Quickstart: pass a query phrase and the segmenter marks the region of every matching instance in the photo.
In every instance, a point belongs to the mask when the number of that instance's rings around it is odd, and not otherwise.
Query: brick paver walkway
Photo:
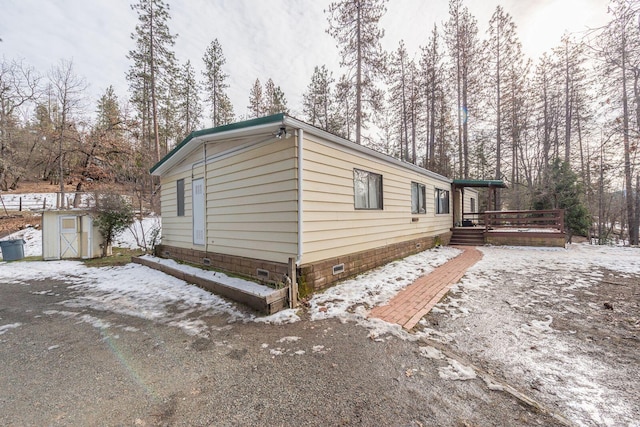
[[[368,317],[376,317],[391,323],[396,323],[409,330],[438,303],[451,287],[461,279],[467,270],[482,258],[482,253],[474,247],[466,246],[456,246],[464,252],[425,275],[420,277],[396,295],[387,305],[375,307],[370,313]]]

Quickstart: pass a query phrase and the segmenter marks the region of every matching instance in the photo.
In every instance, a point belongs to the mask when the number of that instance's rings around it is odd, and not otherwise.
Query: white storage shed
[[[67,210],[48,210],[42,212],[42,230],[43,260],[73,259],[84,259],[95,258],[101,256],[103,239],[98,229],[94,224],[92,218],[87,211],[75,209]]]

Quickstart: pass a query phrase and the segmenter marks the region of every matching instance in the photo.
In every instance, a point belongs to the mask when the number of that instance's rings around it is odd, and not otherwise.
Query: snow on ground
[[[420,331],[411,333],[381,320],[367,318],[370,308],[384,304],[415,279],[457,255],[459,250],[448,247],[435,248],[386,265],[339,284],[311,297],[309,312],[312,321],[330,318],[356,322],[370,329],[372,339],[381,340],[394,336],[404,339],[415,340],[425,337],[445,344],[459,353],[489,363],[507,383],[518,385],[568,417],[577,425],[640,425],[630,414],[637,413],[637,386],[625,387],[632,378],[618,378],[621,374],[604,361],[593,355],[588,343],[577,343],[575,331],[559,330],[557,324],[563,316],[583,320],[587,307],[575,294],[587,292],[604,277],[600,269],[608,269],[622,275],[640,275],[640,253],[638,249],[606,246],[572,245],[567,248],[481,247],[484,256],[452,290],[449,297],[434,308],[434,313],[447,319],[434,326],[423,320]],[[62,303],[60,311],[47,314],[65,316],[65,309],[92,309],[135,316],[179,328],[189,335],[207,336],[211,330],[203,318],[212,315],[226,316],[229,321],[254,321],[281,324],[300,320],[295,310],[285,310],[272,316],[258,317],[215,295],[160,272],[136,264],[107,268],[90,268],[77,261],[0,263],[0,282],[23,283],[34,280],[53,280],[70,284],[75,292],[74,297]],[[439,369],[440,377],[449,380],[467,380],[476,377],[472,369],[428,347],[419,350],[427,358],[441,359],[448,365]],[[16,237],[26,239],[25,256],[37,255],[42,248],[38,230],[25,229]],[[114,327],[95,317],[74,314],[78,320],[100,327]],[[138,246],[134,234],[127,230],[129,235],[118,240],[118,245]],[[0,325],[0,334],[20,324]],[[284,351],[280,346],[269,350],[275,356]]]
[[[218,296],[158,271],[136,264],[130,264],[121,267],[91,268],[78,261],[50,261],[48,262],[15,262],[8,264],[0,264],[0,282],[20,284],[26,284],[30,281],[59,281],[70,285],[75,292],[74,297],[61,303],[62,307],[79,309],[88,308],[104,312],[112,312],[141,318],[178,327],[190,335],[206,335],[208,328],[201,318],[208,315],[227,315],[230,321],[242,320],[250,317],[231,303]]]
[[[360,321],[366,319],[369,310],[376,306],[385,304],[402,289],[409,285],[417,278],[430,272],[436,267],[459,254],[460,250],[450,247],[437,247],[388,264],[360,275],[353,279],[347,280],[316,295],[310,300],[310,311],[312,320],[317,320],[329,318],[338,318],[342,320],[353,320]],[[374,321],[370,325],[375,328]],[[385,328],[384,324],[378,326]]]
[[[561,412],[577,425],[640,425],[633,417],[639,410],[637,403],[637,383],[615,367],[621,356],[605,341],[622,337],[605,336],[603,341],[589,338],[590,329],[579,337],[575,330],[558,329],[561,317],[564,325],[586,324],[587,328],[598,328],[597,321],[589,310],[595,308],[576,296],[580,291],[597,297],[590,289],[603,279],[602,268],[624,275],[640,275],[640,250],[632,248],[581,245],[571,245],[566,249],[507,247],[480,247],[484,258],[470,269],[460,283],[452,288],[450,297],[436,306],[446,319],[437,321],[441,340],[458,351],[489,362],[490,366],[501,371],[509,383],[515,384],[548,404],[562,408]],[[443,373],[454,377],[457,371],[453,368]],[[420,324],[430,328],[430,323],[423,319]],[[603,311],[602,302],[594,309]],[[602,356],[603,352],[610,352],[610,356]]]
[[[141,220],[136,219],[131,226],[124,230],[115,237],[113,245],[115,247],[132,249],[151,248],[152,244],[151,239],[155,233],[160,237],[158,233],[161,228],[161,221],[160,217],[146,217]],[[28,227],[24,229],[7,236],[0,240],[11,240],[22,239],[25,241],[24,246],[24,253],[25,257],[29,257],[42,256],[42,230],[31,227]],[[0,260],[3,258],[0,250]]]
[[[8,331],[8,330],[17,328],[21,326],[22,324],[18,322],[15,323],[2,325],[0,325],[0,335],[2,335]]]
[[[21,202],[22,204],[22,210],[34,210],[53,209],[56,207],[57,193],[26,193],[24,194],[2,193],[1,196],[5,206],[9,210],[18,211]]]
[[[160,238],[161,222],[161,217],[152,216],[150,217],[144,217],[141,221],[137,219],[135,221],[132,225],[117,235],[114,240],[113,246],[116,247],[133,249],[146,248],[152,248],[152,239],[156,236],[158,243]]]
[[[164,259],[149,255],[144,255],[143,258],[158,264],[164,265],[181,271],[190,274],[234,288],[242,290],[245,292],[258,296],[266,296],[272,294],[275,289],[254,282],[234,277],[230,277],[223,273],[214,271],[206,270],[179,263],[171,259]]]
[[[5,238],[1,240],[10,240],[23,239],[25,242],[23,248],[25,257],[38,256],[42,256],[42,234],[41,230],[30,227],[24,229],[5,237]],[[0,260],[2,259],[2,255],[0,250]]]

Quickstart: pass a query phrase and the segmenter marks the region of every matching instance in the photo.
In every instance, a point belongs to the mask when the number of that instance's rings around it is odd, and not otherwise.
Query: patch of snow
[[[159,258],[151,255],[144,255],[140,257],[158,264],[165,265],[174,269],[225,285],[225,286],[232,287],[257,296],[266,296],[273,293],[275,289],[254,282],[234,277],[230,277],[223,273],[214,271],[206,270],[179,263],[172,259]]]
[[[505,390],[504,386],[493,381],[489,378],[488,377],[484,377],[483,379],[488,389],[495,391],[503,391]]]
[[[60,303],[65,307],[77,309],[90,308],[98,311],[113,312],[163,323],[180,328],[190,335],[206,334],[207,327],[202,321],[185,319],[187,315],[197,318],[209,315],[227,315],[230,322],[248,319],[247,315],[237,309],[235,305],[216,295],[161,272],[136,264],[130,264],[119,267],[96,268],[86,267],[83,263],[75,261],[51,261],[49,262],[34,262],[12,263],[10,268],[0,268],[0,282],[21,284],[31,280],[58,280],[68,284],[75,292],[74,297]],[[60,312],[48,311],[44,314],[66,314]]]
[[[178,327],[188,335],[193,336],[207,336],[209,328],[203,320],[197,319],[180,319],[168,322],[168,326]]]
[[[114,239],[113,246],[116,247],[134,249],[150,249],[152,243],[151,239],[155,233],[159,233],[161,229],[161,218],[156,216],[150,216],[135,220],[133,224],[117,235]],[[159,243],[160,235],[158,234],[157,238]]]
[[[522,325],[522,329],[524,332],[534,336],[540,336],[540,334],[553,332],[554,330],[550,326],[553,321],[553,317],[549,315],[546,316],[547,321],[539,320],[531,320],[529,323]]]
[[[21,239],[25,242],[23,246],[24,257],[41,256],[42,254],[42,234],[41,230],[30,227],[26,228],[18,231],[7,236],[2,239],[3,241],[10,240],[16,240]],[[0,252],[0,259],[2,259],[1,250]]]
[[[83,314],[77,317],[81,320],[77,323],[87,323],[96,328],[102,330],[107,329],[111,327],[110,323],[102,320],[90,315],[86,314]]]
[[[419,346],[420,353],[423,357],[431,359],[444,359],[445,355],[439,350],[431,346],[421,346],[420,348]]]
[[[460,381],[475,379],[477,376],[472,367],[468,367],[453,359],[447,359],[449,365],[445,367],[440,367],[438,370],[439,376],[444,379],[453,380],[462,380]]]
[[[310,302],[310,312],[312,321],[330,318],[337,318],[341,320],[347,320],[364,321],[373,307],[386,304],[401,290],[412,283],[415,279],[432,271],[433,269],[459,254],[460,250],[450,247],[440,247],[425,251],[385,265],[360,275],[353,279],[344,281],[324,291],[313,296]],[[387,327],[380,324],[376,325],[385,328]],[[380,334],[386,333],[380,330]]]
[[[51,346],[50,346],[46,349],[49,351],[60,348],[60,345],[53,345]]]
[[[278,312],[271,315],[251,318],[252,321],[259,323],[271,324],[276,325],[280,325],[294,323],[300,321],[300,318],[297,314],[297,309],[287,309]]]
[[[302,337],[294,336],[287,336],[281,338],[277,341],[278,343],[291,342],[296,342],[300,340],[301,338]]]
[[[5,334],[8,330],[17,328],[23,325],[21,324],[23,323],[16,322],[16,323],[1,325],[0,326],[0,335],[1,335]]]
[[[46,209],[53,209],[56,207],[57,193],[3,193],[1,196],[4,204],[8,210],[18,211],[21,202],[23,210],[30,210],[34,211]]]

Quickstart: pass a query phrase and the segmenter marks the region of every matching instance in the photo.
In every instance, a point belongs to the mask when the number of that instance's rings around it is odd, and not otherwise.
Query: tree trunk
[[[569,62],[568,45],[568,40],[565,40],[565,112],[565,162],[570,164],[570,153],[571,149],[570,147],[572,126],[572,110],[571,106],[572,100],[571,101],[572,96],[570,92]]]
[[[150,52],[150,79],[151,91],[152,113],[153,126],[155,150],[156,162],[159,162],[161,157],[160,150],[159,128],[158,121],[156,90],[156,86],[154,46],[154,24],[153,1],[150,4],[150,18],[149,22],[150,34],[149,46]]]
[[[361,144],[361,133],[362,111],[362,54],[361,13],[360,0],[356,0],[357,15],[356,19],[357,45],[357,59],[356,82],[356,123],[355,136],[357,144]]]
[[[624,155],[624,164],[625,182],[627,218],[629,234],[629,244],[634,245],[638,245],[638,228],[635,223],[635,212],[634,191],[632,179],[630,152],[629,119],[629,111],[627,89],[627,46],[626,31],[623,25],[621,41],[621,55],[622,87],[623,95],[622,99],[623,109],[623,133]]]

